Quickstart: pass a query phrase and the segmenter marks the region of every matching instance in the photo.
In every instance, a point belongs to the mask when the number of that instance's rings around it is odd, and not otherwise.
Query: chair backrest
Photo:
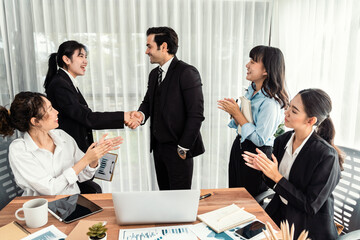
[[[360,151],[344,147],[338,147],[347,155],[345,160],[344,167],[344,171],[342,171],[342,177],[339,183],[334,191],[335,205],[335,221],[343,225],[344,227],[344,232],[347,233],[355,230],[360,229]]]
[[[338,236],[340,237],[336,239],[339,240],[355,240],[360,239],[360,230],[357,230],[350,232],[344,235]]]
[[[22,194],[23,190],[16,185],[12,171],[9,164],[8,155],[9,146],[12,140],[16,139],[14,137],[12,138],[2,138],[0,141],[0,210],[6,206],[11,200],[17,196],[19,196]]]

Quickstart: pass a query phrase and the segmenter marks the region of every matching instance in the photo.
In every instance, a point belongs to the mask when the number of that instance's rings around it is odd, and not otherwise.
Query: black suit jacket
[[[203,115],[204,107],[204,103],[202,89],[202,85],[200,75],[196,68],[174,57],[170,65],[167,73],[162,83],[162,92],[160,102],[160,110],[162,119],[165,124],[166,133],[161,133],[168,135],[167,139],[171,139],[171,143],[176,144],[188,149],[187,157],[193,157],[201,154],[205,151],[200,132],[200,128],[203,120],[205,119]],[[150,71],[147,92],[138,110],[145,114],[145,121],[153,115],[153,110],[155,87],[157,83],[158,73],[158,67]],[[151,123],[150,128],[152,129],[153,122],[151,117]],[[153,136],[151,136],[151,142],[153,142]],[[154,147],[151,144],[150,151]]]
[[[46,90],[47,97],[51,102],[54,108],[59,111],[58,120],[59,124],[59,128],[63,130],[73,137],[82,151],[86,152],[87,148],[93,143],[92,129],[109,129],[124,128],[124,112],[93,112],[88,106],[86,101],[80,92],[76,90],[69,76],[63,70],[59,69],[57,73],[52,80]]]
[[[294,223],[295,227],[295,234],[296,239],[304,228],[308,230],[310,239],[324,239],[328,240],[337,238],[337,234],[334,222],[334,199],[332,193],[340,179],[340,169],[337,151],[323,139],[314,132],[305,144],[299,153],[292,166],[289,176],[289,180],[283,178],[279,181],[274,189],[276,193],[274,197],[265,210],[277,223],[284,219],[279,219],[280,206],[282,203],[279,194],[289,201],[286,207],[286,218],[290,224]],[[275,139],[273,152],[280,164],[285,152],[285,147],[293,132],[291,130]],[[267,178],[264,178],[270,187],[274,187],[274,182]]]

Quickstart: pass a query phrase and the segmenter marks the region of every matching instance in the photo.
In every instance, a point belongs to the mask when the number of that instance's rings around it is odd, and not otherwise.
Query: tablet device
[[[56,218],[60,221],[67,223],[69,223],[85,217],[104,210],[102,208],[94,203],[88,199],[79,194],[75,194],[68,197],[62,198],[48,203],[48,208],[50,213]]]

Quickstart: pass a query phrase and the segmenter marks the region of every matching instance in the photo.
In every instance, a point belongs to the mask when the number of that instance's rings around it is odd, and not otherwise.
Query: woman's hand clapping
[[[104,134],[100,139],[98,143],[99,144],[101,144],[106,141],[110,141],[112,146],[112,149],[110,151],[116,150],[120,148],[120,146],[119,145],[123,143],[123,138],[120,136],[112,138],[106,139],[105,141],[105,137],[106,138],[108,134]]]
[[[267,158],[267,157],[262,151],[257,148],[256,149],[256,150],[258,154],[251,153],[247,151],[244,151],[243,157],[246,162],[245,164],[250,167],[257,170],[262,171],[265,175],[276,183],[278,183],[283,176],[279,173],[278,168],[278,162],[275,156],[272,153],[272,157],[273,161]]]
[[[234,99],[230,98],[225,98],[221,100],[218,100],[218,108],[225,111],[230,114],[230,115],[235,116],[235,115],[240,113],[241,114],[239,107],[237,103]]]
[[[88,149],[84,157],[86,158],[90,167],[96,167],[98,163],[98,160],[104,155],[110,151],[116,150],[120,148],[119,144],[122,144],[123,140],[122,136],[121,138],[120,136],[108,139],[105,139],[108,134],[105,134],[100,138],[99,142],[96,142],[91,145]]]

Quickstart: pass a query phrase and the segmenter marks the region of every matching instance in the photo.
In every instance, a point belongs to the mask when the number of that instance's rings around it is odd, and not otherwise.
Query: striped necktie
[[[159,67],[158,72],[158,85],[160,85],[162,81],[162,77],[163,69],[162,71],[161,67]]]

